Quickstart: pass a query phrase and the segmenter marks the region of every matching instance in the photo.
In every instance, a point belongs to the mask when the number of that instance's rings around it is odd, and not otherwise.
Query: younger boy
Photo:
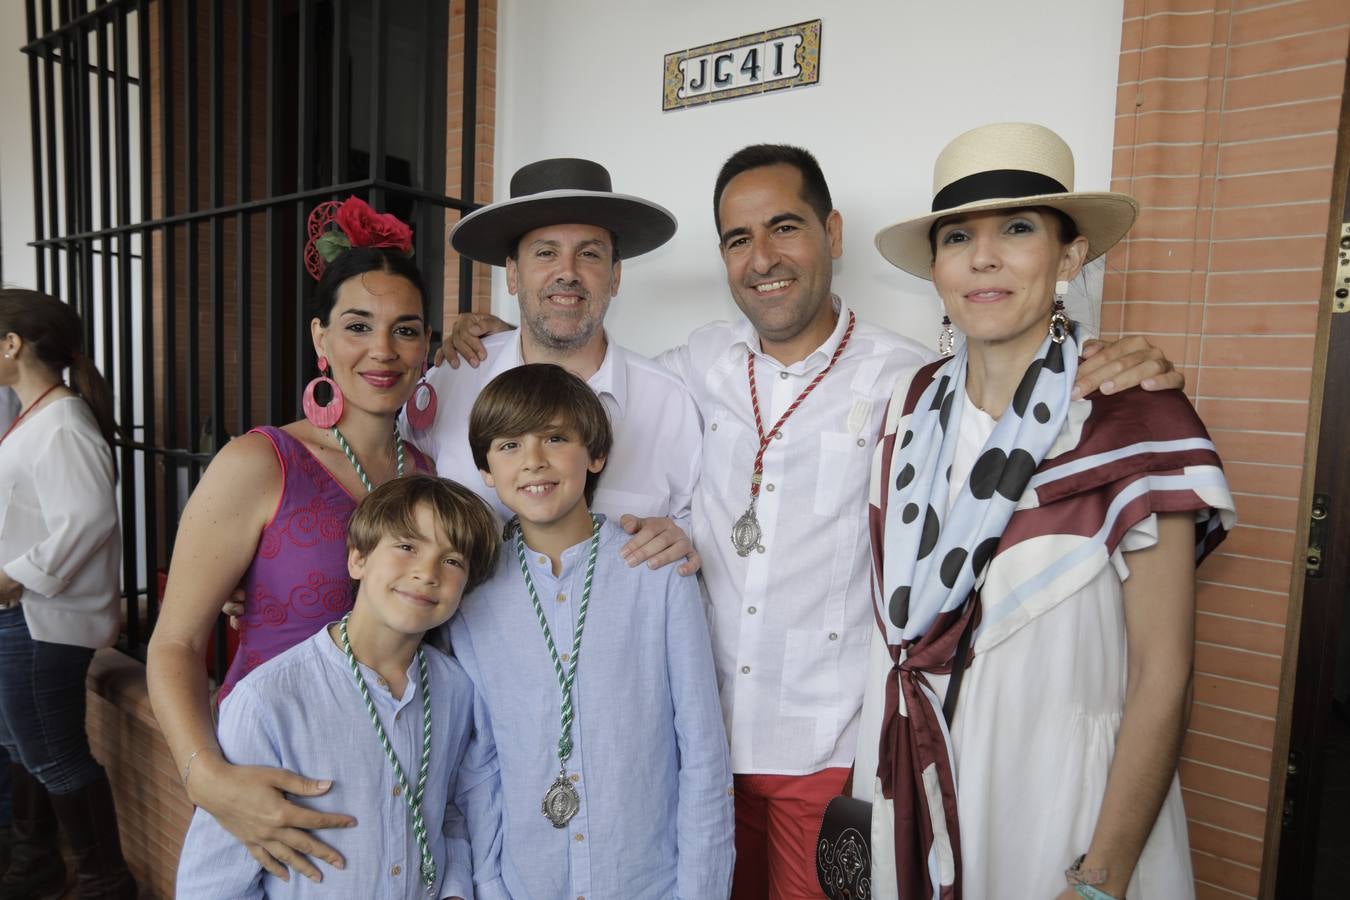
[[[188,898],[472,898],[471,862],[464,823],[458,809],[479,794],[496,795],[492,746],[477,739],[473,720],[482,715],[469,681],[456,662],[422,642],[425,633],[447,622],[463,595],[493,571],[497,552],[496,521],[480,498],[458,484],[424,475],[411,475],[386,482],[362,500],[348,526],[349,574],[360,583],[351,613],[253,671],[222,704],[218,741],[233,764],[270,766],[327,775],[333,786],[322,796],[292,800],[322,811],[341,811],[355,816],[356,827],[323,836],[346,860],[345,868],[328,873],[320,884],[296,877],[285,882],[265,872],[240,843],[203,810],[196,810],[179,861],[176,896]]]
[[[482,698],[501,769],[501,798],[490,805],[471,802],[464,809],[474,836],[500,831],[500,843],[475,873],[477,897],[522,900],[671,900],[716,900],[729,895],[733,860],[731,772],[706,622],[696,580],[678,575],[675,568],[627,567],[618,550],[629,538],[616,523],[591,514],[588,504],[613,439],[605,409],[584,382],[555,365],[533,364],[503,372],[484,388],[471,411],[468,442],[484,479],[516,518],[493,575],[465,602],[450,627],[452,649]]]

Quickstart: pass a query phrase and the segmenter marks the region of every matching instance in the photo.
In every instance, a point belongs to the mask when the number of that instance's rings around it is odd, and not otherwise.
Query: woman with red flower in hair
[[[423,371],[430,343],[422,277],[411,259],[411,230],[394,216],[377,214],[357,198],[322,205],[311,217],[304,264],[318,281],[310,324],[320,375],[304,390],[304,418],[281,427],[260,427],[222,447],[188,501],[178,531],[163,605],[149,648],[147,671],[152,704],[190,799],[238,837],[265,868],[285,879],[288,866],[317,881],[321,877],[308,855],[339,865],[342,858],[306,830],[352,825],[349,817],[311,812],[284,797],[322,794],[329,785],[283,770],[233,766],[221,754],[214,731],[203,658],[220,610],[238,584],[248,598],[240,622],[240,645],[220,689],[219,700],[248,672],[342,617],[352,606],[346,547],[347,524],[359,498],[384,481],[418,471],[435,473],[432,461],[399,438],[394,424]]]

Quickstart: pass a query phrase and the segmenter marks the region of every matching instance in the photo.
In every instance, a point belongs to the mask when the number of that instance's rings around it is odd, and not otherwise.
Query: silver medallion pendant
[[[765,549],[761,542],[763,534],[756,512],[756,505],[753,501],[749,508],[738,519],[733,526],[731,534],[731,541],[739,556],[746,557],[753,551],[764,553]]]
[[[541,807],[542,812],[555,828],[562,829],[579,812],[580,802],[578,793],[562,772],[559,774],[545,795]]]

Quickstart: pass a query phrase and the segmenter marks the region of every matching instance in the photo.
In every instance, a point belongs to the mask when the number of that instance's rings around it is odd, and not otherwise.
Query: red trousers
[[[832,768],[804,776],[762,775],[734,775],[736,824],[736,861],[731,900],[823,900],[815,870],[815,846],[825,807],[832,798],[841,792],[849,773],[848,768]]]

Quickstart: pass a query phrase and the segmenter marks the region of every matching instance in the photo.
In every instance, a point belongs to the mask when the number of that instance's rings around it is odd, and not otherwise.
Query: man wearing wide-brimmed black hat
[[[470,407],[482,387],[498,373],[523,363],[554,362],[586,381],[603,401],[614,428],[614,446],[598,485],[592,509],[621,520],[634,537],[623,552],[632,565],[646,561],[660,566],[687,556],[687,574],[698,568],[688,537],[690,503],[699,472],[701,432],[697,411],[680,381],[664,368],[609,341],[603,326],[605,313],[620,287],[622,261],[659,248],[675,234],[676,220],[668,210],[642,198],[614,192],[608,171],[599,163],[582,159],[545,159],[520,168],[511,179],[510,197],[466,215],[450,233],[451,248],[472,259],[505,268],[508,290],[519,299],[521,330],[485,338],[490,361],[476,368],[439,366],[426,377],[438,398],[435,421],[420,430],[403,423],[407,436],[436,460],[438,473],[472,487],[504,517],[509,515],[492,490],[486,489],[471,457],[465,437]]]

